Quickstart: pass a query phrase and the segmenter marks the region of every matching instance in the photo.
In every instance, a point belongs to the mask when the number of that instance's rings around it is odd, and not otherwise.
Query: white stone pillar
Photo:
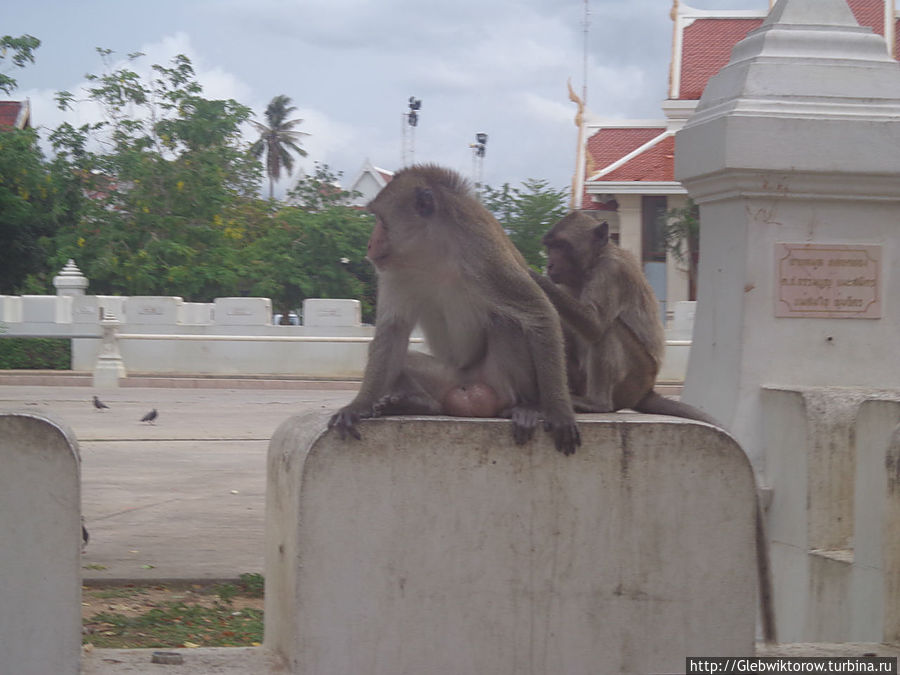
[[[89,282],[87,278],[83,275],[75,263],[73,259],[69,259],[58,275],[54,277],[53,282],[54,286],[57,290],[57,296],[77,296],[84,295]]]
[[[731,62],[710,80],[694,115],[676,137],[675,174],[700,206],[702,227],[697,318],[683,399],[713,414],[730,428],[761,472],[764,453],[760,387],[846,386],[868,388],[897,388],[900,373],[900,183],[900,65],[889,57],[883,38],[858,25],[844,0],[780,0],[763,25],[734,47]]]
[[[93,387],[101,389],[118,388],[120,379],[126,377],[127,374],[117,341],[117,333],[120,322],[113,316],[107,315],[101,322],[103,334],[101,347],[93,373]]]

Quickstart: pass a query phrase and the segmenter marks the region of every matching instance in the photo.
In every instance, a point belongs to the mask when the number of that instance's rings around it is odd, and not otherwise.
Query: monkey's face
[[[566,285],[575,285],[579,278],[577,266],[569,246],[564,242],[552,242],[547,244],[547,274],[554,283]]]
[[[367,246],[367,257],[372,264],[379,270],[384,269],[390,257],[391,249],[388,231],[381,218],[376,217],[375,224]]]

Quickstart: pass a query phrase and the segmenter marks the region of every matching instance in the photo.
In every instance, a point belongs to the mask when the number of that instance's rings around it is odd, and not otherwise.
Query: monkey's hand
[[[544,420],[544,427],[545,431],[552,433],[554,438],[556,449],[566,455],[571,455],[575,453],[577,447],[581,445],[581,441],[580,432],[574,417],[571,413],[547,414]]]
[[[361,411],[351,404],[341,409],[331,417],[327,425],[328,429],[336,428],[342,441],[345,440],[348,434],[357,440],[361,440],[361,436],[357,426],[360,419],[373,416],[371,412],[365,410]]]

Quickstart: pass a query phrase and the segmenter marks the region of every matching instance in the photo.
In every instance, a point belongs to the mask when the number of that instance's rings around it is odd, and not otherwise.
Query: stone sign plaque
[[[775,243],[776,301],[775,316],[791,318],[854,318],[877,319],[882,317],[881,276],[882,247],[878,245]]]

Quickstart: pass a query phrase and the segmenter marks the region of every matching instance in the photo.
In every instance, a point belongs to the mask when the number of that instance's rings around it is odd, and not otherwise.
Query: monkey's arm
[[[367,362],[360,390],[354,399],[332,416],[328,423],[328,428],[336,427],[342,439],[348,434],[359,440],[361,437],[356,427],[359,419],[373,416],[373,405],[382,398],[401,373],[405,363],[412,326],[403,320],[394,319],[377,322],[376,333],[369,347]]]
[[[519,310],[528,316],[524,333],[528,342],[532,365],[536,375],[540,410],[543,417],[545,430],[552,433],[557,449],[567,455],[572,454],[581,443],[580,433],[575,419],[566,379],[566,368],[562,333],[559,320],[547,297],[525,279],[519,277],[510,280],[507,286],[509,299],[519,305]],[[533,414],[526,407],[516,406],[509,412],[513,420],[517,443],[527,439],[534,424]],[[523,427],[517,431],[516,426]]]
[[[536,281],[555,307],[563,322],[584,339],[593,342],[605,334],[617,317],[609,310],[619,303],[610,301],[605,307],[600,307],[594,304],[586,305],[552,282],[549,278],[530,270],[531,277]]]

